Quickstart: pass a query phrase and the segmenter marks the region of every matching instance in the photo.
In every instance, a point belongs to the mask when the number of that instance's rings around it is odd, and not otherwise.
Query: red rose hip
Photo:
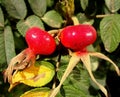
[[[28,45],[28,48],[25,49],[16,56],[12,58],[7,68],[4,72],[4,82],[5,80],[5,83],[8,78],[8,82],[11,83],[12,83],[12,74],[13,76],[15,71],[16,73],[18,70],[22,70],[35,64],[36,59],[36,55],[38,54],[43,55],[49,55],[53,53],[55,51],[56,45],[54,38],[48,33],[45,31],[37,27],[33,27],[29,29],[28,29],[25,36],[26,41]]]
[[[74,51],[80,51],[87,47],[89,45],[95,42],[96,38],[96,31],[93,26],[89,25],[81,24],[79,25],[69,26],[65,28],[61,31],[60,38],[62,44],[66,47],[73,50]]]
[[[31,28],[26,32],[26,34],[25,38],[29,48],[36,54],[46,55],[50,55],[51,54],[55,51],[56,45],[54,38],[48,33],[45,31],[39,28],[35,27]]]

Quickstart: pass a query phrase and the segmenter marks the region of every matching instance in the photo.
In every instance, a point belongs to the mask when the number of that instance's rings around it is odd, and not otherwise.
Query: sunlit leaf
[[[116,14],[117,15],[111,15],[104,18],[102,20],[100,24],[100,32],[101,38],[104,44],[105,48],[108,52],[112,52],[118,47],[120,40],[120,32],[119,34],[120,30],[120,22],[119,24],[120,20],[120,15]]]
[[[119,10],[120,8],[119,4],[120,6],[120,0],[105,0],[105,3],[111,12],[115,12]]]
[[[43,16],[46,11],[47,5],[47,4],[46,0],[28,0],[29,3],[33,12],[37,15],[41,17],[42,16]]]
[[[24,0],[1,0],[4,2],[1,2],[5,5],[4,6],[6,9],[9,15],[17,19],[21,19],[25,18],[26,14],[27,14],[27,10]]]
[[[30,67],[25,69],[21,71],[18,71],[16,74],[15,72],[12,78],[12,84],[10,86],[9,90],[10,90],[15,86],[20,83],[23,83],[30,86],[34,87],[38,87],[43,86],[51,81],[55,73],[54,67],[51,63],[43,61],[37,61],[35,65],[31,65]]]
[[[36,88],[26,92],[19,97],[49,97],[50,89],[46,87],[47,88],[43,87],[45,88]]]
[[[54,28],[60,28],[62,26],[63,20],[60,14],[54,10],[50,10],[52,11],[48,11],[42,18],[43,21],[48,25]]]
[[[31,16],[30,16],[25,20],[21,20],[17,23],[17,27],[18,31],[22,34],[21,35],[25,36],[26,31],[31,27],[36,26],[37,27],[41,27],[39,28],[44,29],[44,26],[40,18],[34,15]]]

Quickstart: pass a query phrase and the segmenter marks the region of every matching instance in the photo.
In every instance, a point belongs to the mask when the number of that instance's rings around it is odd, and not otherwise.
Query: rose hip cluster
[[[19,54],[12,59],[11,59],[10,63],[4,73],[4,80],[8,79],[8,82],[11,83],[12,83],[12,77],[16,71],[17,72],[18,70],[22,70],[29,67],[30,66],[35,64],[37,54],[38,55],[49,55],[53,53],[56,49],[56,44],[55,40],[48,32],[41,29],[37,27],[32,27],[26,31],[25,39],[28,45],[28,47]],[[79,25],[75,25],[66,27],[61,30],[60,33],[59,37],[60,41],[64,47],[65,47],[72,50],[74,52],[83,52],[87,51],[86,48],[89,45],[94,43],[96,39],[96,30],[90,25],[81,24]]]
[[[66,48],[71,49],[74,51],[81,51],[87,47],[89,45],[94,43],[96,39],[96,30],[90,25],[86,25],[80,24],[82,25],[69,26],[64,28],[60,33],[61,33],[59,38],[60,38],[61,43],[66,47]],[[28,48],[33,51],[33,52],[36,56],[37,54],[44,55],[49,55],[53,53],[55,51],[56,45],[54,38],[48,33],[45,31],[39,28],[35,27],[31,28],[26,32],[26,34],[25,38],[28,45]]]

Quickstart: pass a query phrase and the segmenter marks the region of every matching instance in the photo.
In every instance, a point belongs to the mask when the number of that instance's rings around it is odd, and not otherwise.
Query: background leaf
[[[47,1],[47,5],[48,7],[52,7],[54,3],[54,0],[45,0]]]
[[[100,32],[101,38],[104,44],[105,48],[108,52],[112,52],[118,47],[120,40],[120,32],[119,34],[120,30],[120,22],[119,24],[120,20],[120,15],[116,14],[117,15],[111,15],[104,18],[102,20],[100,24]]]
[[[50,10],[52,11],[48,11],[42,18],[42,19],[45,23],[51,27],[56,28],[60,28],[62,26],[63,20],[60,14],[54,10]]]
[[[25,20],[20,20],[17,24],[17,28],[19,32],[20,32],[22,36],[25,36],[25,34],[28,28],[35,26],[40,27],[42,29],[44,29],[44,26],[40,18],[34,15],[27,17],[27,19]]]
[[[0,8],[0,27],[4,27],[4,17],[1,7]]]
[[[83,10],[85,10],[88,5],[88,2],[90,1],[86,0],[80,0],[80,3]]]
[[[12,31],[10,26],[6,26],[4,30],[4,36],[5,46],[5,50],[7,63],[9,63],[12,58],[16,55],[15,52],[14,40]]]
[[[3,30],[1,31],[0,32],[0,71],[1,71],[5,68],[6,64],[5,66],[6,62],[8,65],[12,57],[13,58],[15,55],[15,48],[14,43],[13,34],[11,30],[10,26],[8,26],[4,28],[4,32]]]
[[[41,17],[42,16],[43,16],[46,11],[47,7],[47,3],[46,0],[28,0],[29,3],[33,12],[37,15]]]
[[[5,46],[4,35],[3,31],[0,31],[0,65],[6,63],[6,57],[5,50]]]
[[[8,13],[8,14],[14,18],[18,19],[22,19],[25,18],[26,14],[27,14],[27,10],[24,0],[2,0],[2,2]]]
[[[120,0],[105,0],[105,3],[110,11],[114,13],[115,12],[119,10],[120,8]]]
[[[94,22],[94,20],[92,19],[87,18],[87,16],[86,15],[82,13],[78,13],[77,16],[78,19],[81,24],[87,24],[85,23],[90,24],[92,25]]]

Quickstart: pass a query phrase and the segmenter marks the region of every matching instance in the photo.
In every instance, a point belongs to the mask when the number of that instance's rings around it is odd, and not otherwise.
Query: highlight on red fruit
[[[37,27],[33,27],[29,29],[28,30],[26,33],[26,34],[25,38],[29,48],[36,54],[46,55],[50,55],[51,54],[55,51],[56,45],[54,38],[47,32]]]
[[[60,38],[61,43],[66,47],[73,50],[74,51],[80,51],[87,47],[89,45],[94,43],[97,37],[96,31],[94,27],[90,25],[84,24],[79,24],[81,25],[68,26],[66,27],[61,31]]]

